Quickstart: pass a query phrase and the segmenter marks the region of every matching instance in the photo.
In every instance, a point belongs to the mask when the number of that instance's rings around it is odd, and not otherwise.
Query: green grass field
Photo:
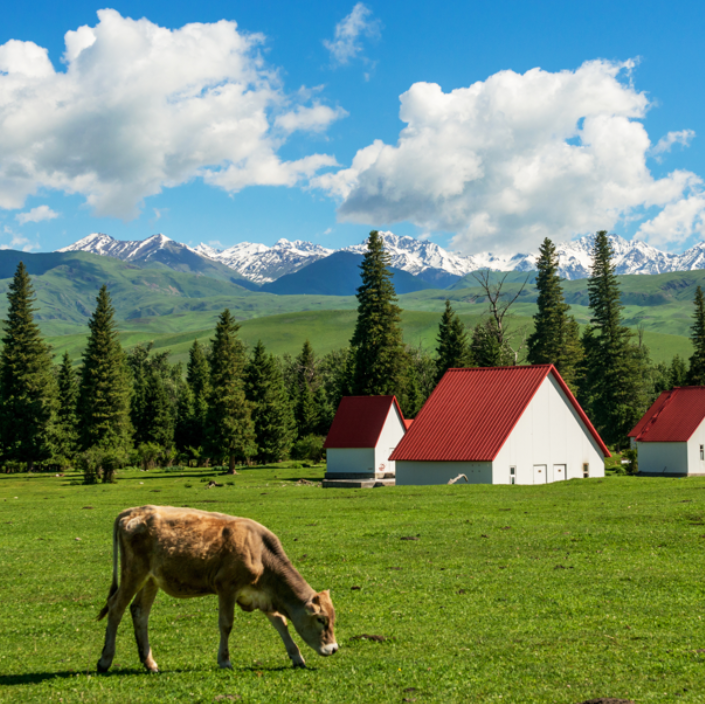
[[[312,702],[490,702],[574,704],[591,698],[612,696],[643,702],[702,702],[705,667],[704,549],[705,545],[705,478],[651,479],[609,477],[540,486],[475,486],[399,487],[370,490],[337,490],[297,484],[297,479],[320,480],[324,469],[283,464],[223,478],[223,488],[205,489],[213,470],[122,472],[116,485],[81,486],[78,476],[0,475],[0,701],[15,702]],[[151,616],[151,642],[161,674],[146,675],[138,661],[129,616],[121,624],[114,667],[106,677],[95,674],[105,626],[94,621],[110,586],[112,520],[121,509],[148,503],[190,506],[254,518],[276,531],[295,565],[315,589],[330,588],[337,612],[338,654],[325,660],[306,648],[307,670],[292,670],[282,644],[262,614],[238,612],[231,640],[232,671],[217,670],[217,606],[215,597],[179,601],[159,594]],[[384,636],[381,642],[355,638],[364,634]]]

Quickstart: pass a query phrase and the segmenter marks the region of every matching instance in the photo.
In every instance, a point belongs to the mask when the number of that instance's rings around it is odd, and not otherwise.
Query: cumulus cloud
[[[674,144],[680,144],[683,146],[689,146],[690,142],[695,136],[695,132],[691,130],[682,130],[678,131],[670,132],[659,140],[657,144],[652,147],[650,151],[651,156],[657,157],[657,158],[666,153],[670,152]]]
[[[664,214],[643,225],[640,235],[660,244],[679,242],[688,230],[669,231],[666,222],[691,217],[691,232],[697,226],[702,182],[694,173],[676,170],[662,178],[654,178],[646,163],[654,148],[641,121],[650,107],[648,97],[622,78],[632,73],[633,62],[617,63],[600,60],[585,63],[575,71],[548,72],[537,68],[522,74],[504,70],[483,81],[445,94],[437,84],[417,83],[401,96],[400,118],[406,124],[395,146],[378,140],[357,152],[350,167],[316,177],[312,183],[340,199],[339,219],[377,225],[409,220],[424,230],[454,232],[453,245],[462,252],[531,250],[546,236],[557,241],[611,227],[655,207]],[[690,131],[669,134],[656,147],[662,154],[674,143],[686,144],[692,135]]]
[[[33,43],[11,40],[0,47],[0,208],[21,208],[27,197],[43,187],[84,196],[98,216],[134,217],[144,198],[197,177],[233,192],[249,185],[293,185],[336,163],[334,157],[316,153],[295,161],[282,161],[277,153],[287,136],[295,130],[321,130],[345,113],[319,104],[308,106],[285,94],[277,75],[264,62],[259,52],[264,37],[239,31],[235,22],[223,21],[211,24],[191,24],[171,31],[143,19],[134,21],[113,10],[100,10],[96,27],[83,26],[65,35],[64,71],[55,71],[46,50]]]
[[[30,252],[39,248],[39,243],[33,243],[27,238],[15,232],[9,226],[4,226],[3,230],[3,234],[10,237],[9,243],[5,242],[0,242],[0,250],[6,250],[10,249],[19,250],[26,252]]]
[[[51,220],[59,217],[59,213],[55,212],[48,205],[42,205],[37,207],[36,207],[25,213],[20,213],[16,215],[16,220],[22,225],[29,223],[37,223],[42,221]]]
[[[334,40],[324,40],[323,44],[330,53],[332,61],[336,64],[343,65],[348,63],[362,52],[362,37],[373,38],[378,37],[380,33],[380,24],[378,20],[372,18],[372,12],[363,2],[358,2],[350,13],[335,26]]]

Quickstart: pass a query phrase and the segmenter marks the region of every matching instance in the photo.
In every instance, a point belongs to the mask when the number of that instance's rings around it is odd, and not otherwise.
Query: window
[[[588,463],[584,463],[583,466],[583,478],[589,478],[589,465]]]
[[[700,458],[701,460],[705,460],[705,445],[700,445]]]
[[[510,466],[509,470],[510,476],[510,484],[513,485],[516,483],[516,467],[514,466]]]

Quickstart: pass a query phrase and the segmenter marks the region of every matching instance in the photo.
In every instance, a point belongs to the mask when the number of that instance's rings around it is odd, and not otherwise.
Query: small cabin
[[[324,486],[365,486],[380,482],[384,484],[394,484],[395,462],[388,459],[406,432],[407,424],[395,396],[348,396],[342,398],[324,445],[326,450],[327,464]]]
[[[396,485],[444,484],[462,473],[470,483],[497,484],[544,484],[568,479],[604,476],[604,458],[610,456],[610,452],[553,364],[493,368],[450,369],[446,372],[390,458],[396,464]]]
[[[632,447],[636,447],[638,455],[639,475],[652,476],[705,476],[705,387],[678,387],[662,393],[629,434]]]

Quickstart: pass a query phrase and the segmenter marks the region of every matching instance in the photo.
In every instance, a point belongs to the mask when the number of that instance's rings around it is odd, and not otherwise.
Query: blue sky
[[[702,48],[705,13],[701,2],[493,2],[451,3],[439,8],[427,2],[371,2],[247,3],[114,2],[99,16],[100,4],[31,2],[4,9],[0,43],[0,246],[50,251],[98,230],[121,239],[142,239],[158,231],[185,243],[211,242],[226,247],[245,240],[272,244],[281,237],[310,240],[334,248],[359,242],[372,227],[427,238],[458,251],[529,251],[546,235],[559,242],[605,227],[626,237],[638,236],[665,250],[680,251],[703,238],[705,228],[704,63]]]

